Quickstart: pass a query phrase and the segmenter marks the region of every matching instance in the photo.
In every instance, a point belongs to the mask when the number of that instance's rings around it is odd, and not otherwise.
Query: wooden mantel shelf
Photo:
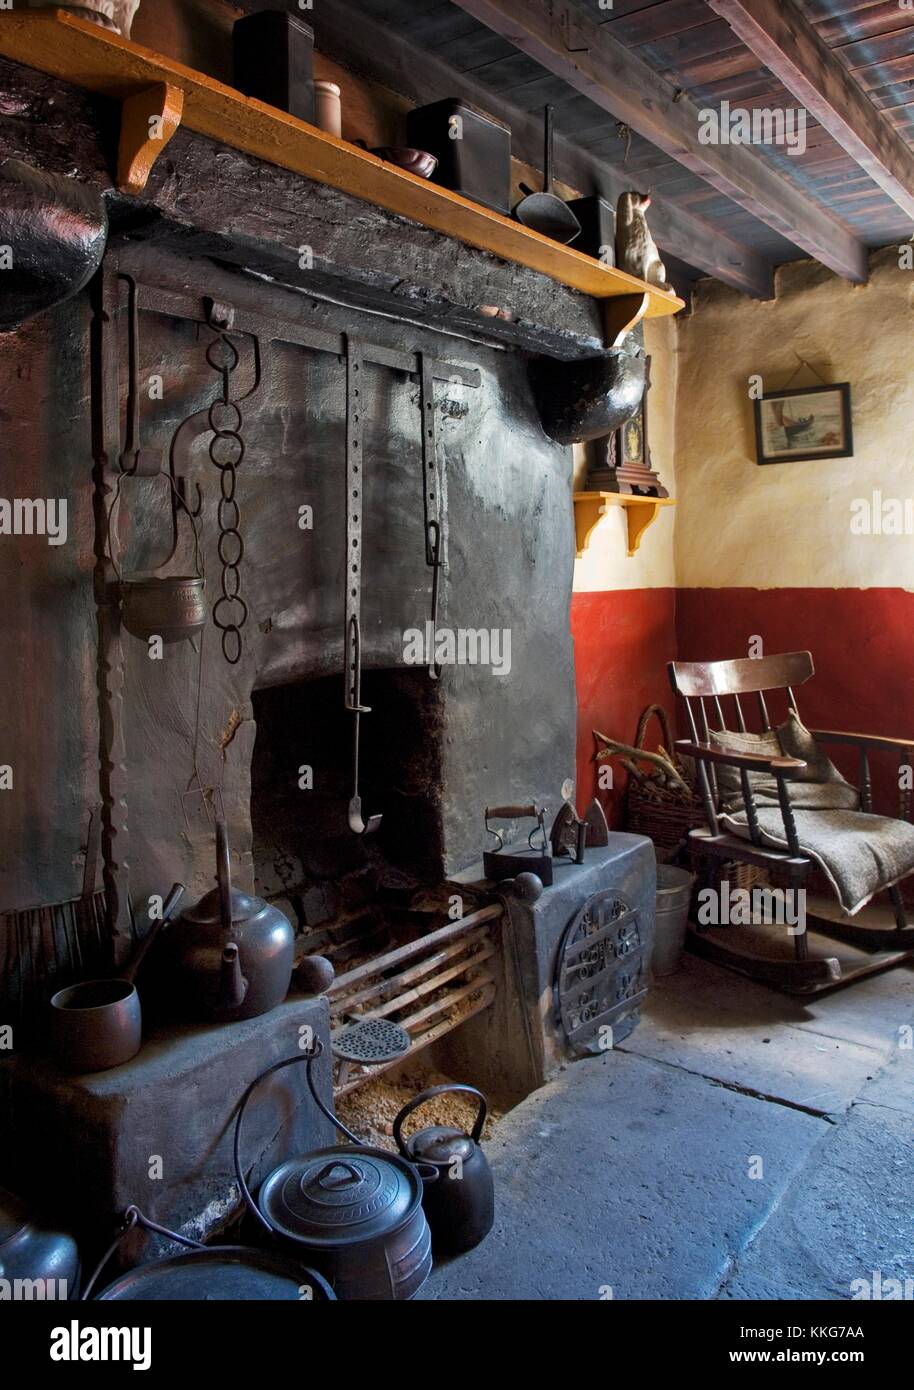
[[[627,554],[633,557],[639,548],[643,534],[657,518],[662,507],[675,505],[675,499],[646,497],[602,491],[584,491],[573,494],[575,518],[576,546],[576,558],[582,558],[589,544],[592,532],[610,505],[619,505],[626,509],[628,539]]]
[[[509,261],[517,262],[597,299],[648,294],[647,317],[673,314],[683,307],[683,300],[526,228],[459,195],[420,178],[187,67],[62,10],[20,11],[0,12],[0,55],[124,103],[118,182],[126,192],[141,193],[153,164],[178,124],[214,140],[333,187]],[[160,117],[160,135],[149,138],[149,117]]]

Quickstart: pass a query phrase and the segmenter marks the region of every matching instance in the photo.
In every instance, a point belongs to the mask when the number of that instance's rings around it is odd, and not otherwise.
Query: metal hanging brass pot
[[[121,621],[124,628],[134,636],[143,640],[159,636],[166,645],[188,639],[205,626],[207,618],[204,571],[197,522],[169,473],[163,472],[177,503],[190,520],[194,538],[195,575],[122,574],[116,558],[112,527],[112,520],[119,498],[123,473],[119,474],[108,515],[108,551],[118,582],[121,605]]]
[[[159,635],[166,644],[187,639],[204,626],[207,618],[207,607],[205,597],[205,579],[201,576],[146,577],[122,579],[120,585],[122,605],[122,622],[127,631],[142,640]]]
[[[600,355],[573,361],[557,361],[546,357],[533,359],[530,365],[530,377],[537,408],[544,433],[557,442],[564,445],[582,442],[609,434],[633,416],[640,406],[646,386],[646,360],[642,352],[633,352],[623,346],[612,348]]]

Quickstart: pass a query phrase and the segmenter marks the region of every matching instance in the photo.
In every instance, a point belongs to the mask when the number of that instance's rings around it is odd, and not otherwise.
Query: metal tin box
[[[296,17],[280,10],[266,10],[240,18],[233,26],[233,60],[234,84],[239,91],[312,124],[314,120],[313,51],[314,45],[313,29]]]
[[[407,139],[410,146],[428,151],[438,159],[438,167],[432,179],[439,184],[506,215],[510,212],[511,180],[511,136],[509,127],[470,104],[454,96],[415,109],[407,116]]]

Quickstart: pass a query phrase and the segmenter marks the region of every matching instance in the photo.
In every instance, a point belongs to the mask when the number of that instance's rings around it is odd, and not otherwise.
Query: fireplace
[[[545,1080],[568,1053],[556,1029],[552,979],[565,925],[592,895],[616,888],[638,920],[641,974],[620,986],[620,1015],[634,1014],[649,942],[653,862],[647,842],[619,836],[563,867],[536,905],[481,880],[486,805],[535,802],[550,821],[574,787],[575,700],[569,612],[574,551],[569,453],[542,434],[525,354],[541,330],[523,315],[488,321],[338,273],[301,277],[285,263],[195,232],[178,218],[138,218],[132,204],[114,215],[103,267],[86,290],[0,340],[23,491],[69,501],[69,545],[29,544],[28,578],[6,550],[0,563],[22,625],[11,639],[30,648],[43,693],[40,721],[27,700],[10,701],[8,734],[21,766],[47,770],[0,803],[7,857],[0,869],[2,919],[79,897],[90,813],[102,796],[105,899],[120,964],[145,928],[144,904],[179,878],[197,898],[214,883],[214,815],[225,813],[235,885],[278,905],[296,929],[296,956],[327,955],[337,976],[324,997],[295,990],[271,1015],[221,1027],[172,1016],[167,970],[150,960],[147,1043],[135,1060],[104,1074],[68,1079],[25,1052],[2,1064],[9,1183],[25,1193],[42,1182],[49,1153],[71,1155],[62,1197],[80,1206],[95,1238],[116,1210],[135,1200],[156,1219],[200,1234],[218,1228],[234,1205],[230,1120],[245,1083],[312,1031],[326,1044],[318,1080],[327,1101],[379,1071],[331,1063],[331,1036],[367,1011],[400,1023],[437,1067],[515,1100]],[[206,574],[207,619],[192,639],[157,647],[125,624],[117,588],[124,574]],[[360,704],[359,790],[365,815],[383,817],[371,836],[351,831],[353,712],[344,708],[350,641],[352,483],[345,482],[352,362],[359,361]],[[251,1121],[252,1179],[283,1149],[320,1146],[331,1135],[289,1077],[266,1093]],[[507,287],[495,262],[482,275],[541,316],[524,271]],[[478,261],[464,250],[467,292],[489,302]],[[435,616],[428,509],[433,508],[441,564]],[[165,1154],[169,1183],[149,1179],[150,1156]],[[580,349],[553,324],[547,341],[572,356]],[[343,207],[338,219],[356,243],[365,228]],[[429,496],[429,430],[433,431],[435,496]],[[568,304],[579,331],[586,312]],[[413,235],[392,219],[390,236]]]
[[[308,952],[328,955],[338,970],[354,953],[353,941],[380,928],[370,926],[374,903],[406,904],[444,878],[441,805],[440,690],[423,669],[368,671],[361,692],[372,713],[362,740],[361,789],[367,806],[383,816],[378,832],[365,836],[353,835],[346,820],[352,773],[352,720],[343,705],[338,675],[254,691],[252,703],[256,731],[251,770],[252,847],[255,891],[271,900],[282,898]]]

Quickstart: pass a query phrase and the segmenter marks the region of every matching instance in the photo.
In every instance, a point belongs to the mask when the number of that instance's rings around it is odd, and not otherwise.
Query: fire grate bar
[[[501,905],[492,905],[362,964],[336,979],[328,992],[333,1023],[351,1022],[354,1008],[367,1006],[356,1027],[394,1023],[409,1039],[409,1049],[388,1061],[365,1057],[351,1058],[341,1055],[335,1091],[338,1096],[352,1091],[443,1036],[492,1003],[496,993],[496,972],[493,968],[499,948],[494,929],[502,914]],[[349,1025],[330,1035],[335,1056],[340,1052],[336,1041],[349,1031]],[[358,1062],[370,1068],[362,1075],[352,1069]]]

